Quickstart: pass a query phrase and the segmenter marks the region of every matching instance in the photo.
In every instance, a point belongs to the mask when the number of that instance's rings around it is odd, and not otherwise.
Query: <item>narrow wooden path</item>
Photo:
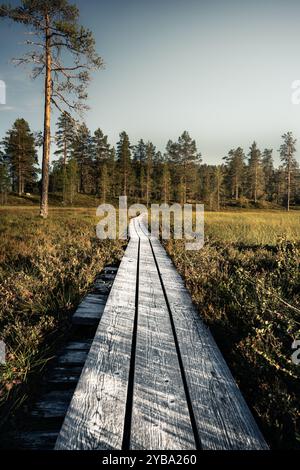
[[[91,348],[56,444],[57,450],[104,450],[117,449],[147,450],[264,449],[268,448],[218,348],[207,327],[203,324],[182,279],[158,240],[150,237],[141,215],[130,222],[130,239],[105,307]]]

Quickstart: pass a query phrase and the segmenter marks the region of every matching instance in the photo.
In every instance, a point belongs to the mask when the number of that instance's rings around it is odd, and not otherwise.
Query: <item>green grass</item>
[[[84,209],[77,210],[59,209],[51,210],[48,220],[41,220],[38,215],[38,208],[31,209],[18,208],[0,210],[0,323],[1,339],[6,342],[8,348],[7,365],[0,367],[0,416],[8,403],[16,407],[25,397],[26,385],[34,374],[38,373],[51,356],[60,337],[68,329],[70,314],[91,285],[96,274],[100,272],[105,265],[121,257],[123,252],[121,242],[101,241],[97,239],[95,229],[97,221],[94,210]]]
[[[243,211],[205,212],[205,234],[208,240],[220,241],[226,243],[232,243],[248,245],[276,245],[283,240],[288,240],[292,242],[300,241],[300,212],[296,211],[292,211],[288,213],[285,211],[269,211],[260,210],[256,211]]]
[[[299,448],[300,422],[299,404],[300,388],[300,367],[291,363],[292,341],[300,336],[300,212],[236,210],[220,212],[205,212],[206,244],[199,252],[185,252],[184,242],[171,240],[166,246],[178,269],[182,274],[202,317],[210,327],[263,432],[273,448]],[[0,370],[0,406],[4,410],[7,403],[17,406],[26,396],[28,384],[33,376],[38,375],[52,354],[60,337],[69,327],[70,314],[83,296],[97,273],[108,263],[122,255],[122,245],[116,242],[96,240],[94,209],[51,208],[48,221],[38,218],[38,207],[0,208],[0,331],[9,348],[7,365]]]
[[[39,206],[40,202],[40,196],[36,194],[32,194],[29,196],[24,195],[19,197],[17,194],[9,194],[7,198],[7,204],[0,206],[1,208],[10,207],[15,207],[26,206],[28,207]],[[101,204],[101,199],[93,195],[89,195],[76,193],[74,196],[74,199],[72,207],[77,208],[95,208]],[[55,208],[64,208],[63,200],[61,193],[49,193],[49,206]],[[71,207],[67,207],[68,210]]]
[[[202,317],[210,327],[243,393],[267,439],[273,448],[300,448],[300,416],[299,407],[300,385],[300,366],[293,364],[291,360],[293,339],[300,338],[300,217],[297,212],[286,213],[271,211],[233,211],[235,212],[205,213],[205,230],[206,242],[203,249],[193,252],[187,252],[182,241],[170,241],[165,244],[177,268],[183,276]]]

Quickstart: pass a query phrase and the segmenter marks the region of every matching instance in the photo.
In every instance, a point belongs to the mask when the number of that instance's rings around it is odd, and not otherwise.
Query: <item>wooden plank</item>
[[[97,450],[121,449],[122,443],[131,353],[132,337],[135,313],[135,296],[138,250],[138,241],[130,240],[117,274],[100,323],[81,376],[56,443],[55,449],[92,449]]]
[[[71,350],[67,349],[57,358],[57,362],[60,366],[62,365],[66,366],[70,366],[83,365],[85,362],[88,354],[88,350]]]
[[[88,294],[81,303],[74,314],[72,318],[73,324],[78,325],[97,325],[103,313],[105,306],[105,299],[102,295],[96,294]]]
[[[50,373],[48,378],[47,383],[53,385],[53,387],[56,386],[63,385],[68,386],[76,385],[79,379],[82,369],[82,367],[76,366],[68,368],[64,367],[55,367]]]
[[[131,436],[131,443],[130,448],[134,450],[166,450],[195,449],[195,442],[179,365],[168,312],[148,239],[141,234],[139,292],[137,340],[136,351]]]
[[[45,393],[35,404],[31,412],[31,416],[38,418],[46,419],[55,418],[63,418],[65,415],[72,397],[72,390],[66,390],[64,391],[53,391]]]
[[[153,248],[166,292],[174,323],[191,399],[195,418],[201,443],[203,449],[241,449],[245,450],[269,449],[234,379],[208,328],[202,322],[182,279],[159,241],[155,238],[151,238]],[[147,233],[145,225],[142,232]]]
[[[57,432],[45,431],[31,431],[25,432],[25,431],[18,434],[16,445],[17,445],[17,450],[21,450],[19,449],[26,450],[53,450],[57,436]],[[10,448],[6,449],[7,450]]]
[[[72,350],[89,350],[91,346],[92,342],[92,340],[90,339],[83,339],[85,340],[70,341],[65,347],[65,349]]]

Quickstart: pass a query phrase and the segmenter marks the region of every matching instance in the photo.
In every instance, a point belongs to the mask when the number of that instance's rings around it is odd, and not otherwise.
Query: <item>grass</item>
[[[300,385],[300,366],[295,365],[291,360],[293,339],[300,339],[300,215],[296,212],[287,213],[267,211],[245,211],[235,212],[205,213],[205,230],[206,242],[203,249],[197,252],[186,252],[182,241],[170,241],[165,245],[177,268],[183,276],[202,317],[210,327],[248,403],[252,409],[268,441],[273,448],[300,448],[300,414],[299,407]]]
[[[96,238],[95,228],[97,221],[94,215],[96,211],[87,209],[75,210],[58,209],[50,211],[49,220],[41,220],[38,215],[38,208],[34,209],[0,209],[0,324],[1,338],[7,344],[7,363],[0,368],[0,415],[4,415],[8,406],[16,407],[26,398],[27,386],[33,376],[40,371],[52,355],[59,337],[68,329],[70,314],[88,289],[97,273],[101,272],[104,266],[122,256],[122,246],[119,242],[101,241]]]
[[[242,211],[206,212],[205,217],[205,234],[208,240],[218,241],[232,244],[249,245],[271,245],[275,246],[283,240],[288,240],[292,242],[300,241],[300,211],[292,211],[288,213],[283,211],[268,211],[261,210],[257,211]]]
[[[10,208],[15,207],[25,206],[33,208],[35,206],[39,206],[40,202],[40,197],[38,194],[34,194],[18,196],[17,194],[12,193],[7,196],[7,202],[6,206],[1,206]],[[94,208],[101,204],[101,199],[93,195],[89,195],[77,193],[74,195],[74,199],[72,207],[79,208]],[[49,203],[50,207],[57,208],[65,208],[62,197],[61,193],[49,193]]]
[[[186,252],[182,241],[171,240],[165,245],[178,269],[182,274],[202,317],[210,327],[243,393],[272,448],[300,448],[300,415],[299,411],[300,381],[300,367],[293,364],[291,360],[293,339],[300,338],[300,217],[299,212],[236,210],[216,213],[207,211],[205,218],[206,242],[203,249],[197,252]],[[8,404],[18,406],[26,397],[31,378],[38,374],[52,354],[59,337],[68,329],[70,314],[88,289],[96,274],[108,263],[122,256],[122,244],[113,241],[101,242],[95,238],[96,218],[92,209],[51,208],[49,220],[40,220],[37,207],[0,208],[0,332],[8,347],[8,363],[0,368],[0,406],[3,412]]]

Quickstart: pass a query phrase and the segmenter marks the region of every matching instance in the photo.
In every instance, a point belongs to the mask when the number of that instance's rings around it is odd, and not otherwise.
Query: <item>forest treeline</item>
[[[77,193],[96,196],[103,202],[112,202],[121,195],[127,195],[130,200],[147,204],[154,202],[178,202],[182,204],[188,202],[203,202],[211,209],[217,210],[226,205],[231,204],[244,207],[251,203],[259,207],[269,202],[287,207],[300,203],[300,175],[298,165],[295,158],[296,142],[291,132],[284,133],[279,151],[281,164],[278,168],[274,167],[273,156],[274,152],[271,148],[259,149],[255,140],[247,151],[239,147],[230,150],[220,165],[211,165],[204,162],[194,140],[185,130],[177,141],[168,140],[164,153],[159,151],[152,142],[141,140],[133,144],[125,131],[121,132],[116,147],[110,144],[106,135],[98,128],[93,134],[85,124],[74,120],[68,113],[64,112],[58,118],[55,135],[53,139],[56,145],[55,157],[51,167],[49,190],[53,193],[60,193],[63,205],[72,205]],[[17,119],[2,141],[0,155],[0,183],[1,203],[5,203],[10,192],[19,194],[39,192],[40,188],[40,172],[38,164],[37,150],[41,143],[41,135],[32,132],[28,123],[23,119]]]

